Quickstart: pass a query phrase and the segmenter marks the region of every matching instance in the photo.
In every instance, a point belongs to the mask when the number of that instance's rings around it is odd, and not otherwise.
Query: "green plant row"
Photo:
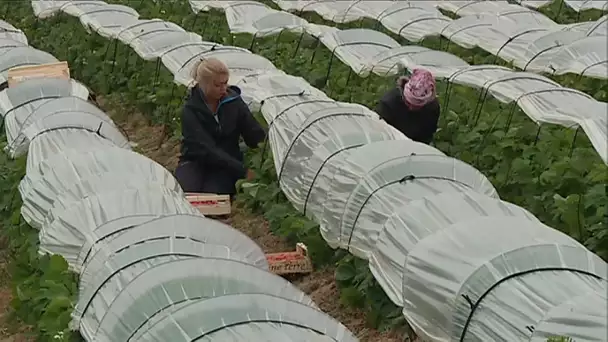
[[[341,29],[358,28],[363,28],[372,29],[383,33],[393,38],[402,45],[418,45],[439,51],[444,51],[459,57],[471,65],[493,64],[507,67],[515,70],[519,70],[510,62],[502,59],[478,47],[467,49],[456,44],[443,37],[428,37],[417,43],[408,41],[403,37],[396,34],[390,31],[377,21],[369,18],[365,18],[353,22],[341,24],[324,19],[316,13],[310,11],[299,14],[299,16],[311,23],[319,24],[336,27]],[[564,86],[584,92],[593,96],[596,100],[606,102],[608,101],[608,82],[605,80],[571,74],[564,75],[545,75]],[[556,2],[542,9],[542,13],[552,18],[554,17],[553,12],[557,13],[560,4]],[[592,18],[599,19],[601,11],[588,10],[581,14],[587,19]],[[271,0],[258,1],[279,10],[281,9]],[[572,14],[562,9],[562,19]],[[457,18],[456,16],[444,11],[447,14],[452,17]],[[572,9],[568,8],[572,12],[576,13]]]
[[[20,181],[25,175],[26,157],[11,161],[5,153],[0,153],[0,225],[2,238],[7,242],[10,258],[10,271],[13,290],[13,297],[11,305],[14,310],[12,317],[15,321],[19,320],[33,328],[32,334],[36,336],[38,341],[69,341],[71,334],[68,328],[70,317],[77,294],[78,284],[77,276],[68,270],[68,266],[65,260],[60,256],[39,256],[38,251],[38,231],[32,228],[21,219],[20,211],[22,202],[17,188]],[[6,137],[1,133],[0,138],[2,149],[6,143]]]
[[[68,265],[63,257],[56,255],[39,255],[38,250],[39,242],[37,230],[29,226],[21,217],[22,202],[18,189],[19,182],[25,176],[26,156],[13,160],[5,152],[0,152],[0,236],[5,242],[8,250],[12,292],[11,311],[9,317],[17,326],[24,325],[31,327],[28,332],[39,341],[82,341],[80,335],[71,331],[68,327],[78,290],[78,278],[76,274],[68,270]],[[25,14],[23,10],[27,2],[1,2],[0,7],[0,14],[10,14],[10,19],[20,18]],[[7,141],[3,128],[0,134],[0,150],[4,151]],[[20,24],[14,20],[7,20],[15,24]]]

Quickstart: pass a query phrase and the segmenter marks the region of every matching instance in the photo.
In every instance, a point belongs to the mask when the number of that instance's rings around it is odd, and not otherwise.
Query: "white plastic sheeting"
[[[343,150],[367,144],[374,141],[397,139],[403,139],[403,135],[398,131],[382,122],[375,113],[366,108],[363,114],[359,108],[339,107],[328,107],[311,113],[290,140],[284,155],[274,153],[277,166],[280,184],[284,193],[299,210],[303,209],[306,200],[307,190],[311,187],[315,177],[324,165],[328,158]],[[273,124],[274,130],[281,130],[281,125]]]
[[[97,113],[102,112],[86,101],[89,95],[88,89],[73,79],[67,80],[55,78],[50,78],[41,80],[25,80],[8,89],[0,95],[0,113],[4,118],[6,124],[11,126],[11,132],[15,132],[16,128],[36,120],[38,115],[43,116],[46,111],[37,110],[44,105],[52,101],[54,105],[46,107],[51,113],[58,112],[67,106],[62,102],[69,101],[73,101],[75,109],[80,109],[79,104],[83,108],[92,113]],[[36,113],[31,116],[23,116],[22,114],[31,112]],[[17,134],[13,133],[12,138]]]
[[[174,73],[176,83],[189,86],[192,85],[192,80],[191,71],[195,64],[200,60],[214,57],[231,64],[231,69],[230,82],[235,83],[250,73],[276,69],[272,63],[264,57],[250,53],[250,52],[240,48],[218,46],[214,46],[209,48],[204,48],[193,56],[184,61]],[[163,56],[163,62],[166,66],[165,60],[169,54]],[[174,50],[177,52],[182,50]]]
[[[8,151],[14,157],[27,153],[26,175],[18,186],[23,202],[21,213],[26,221],[39,230],[39,252],[63,255],[72,270],[81,273],[80,296],[73,313],[72,328],[80,330],[87,341],[126,341],[130,337],[144,336],[162,340],[167,318],[171,321],[188,319],[214,326],[208,337],[228,336],[248,331],[247,339],[260,340],[272,335],[294,341],[304,338],[313,341],[356,341],[355,337],[341,324],[320,311],[309,297],[282,278],[268,272],[268,263],[262,250],[250,238],[226,225],[206,218],[188,202],[173,175],[160,165],[146,157],[130,150],[131,145],[108,115],[88,101],[89,90],[77,81],[48,78],[28,80],[0,92],[0,113],[5,123]],[[176,25],[156,20],[132,22],[139,15],[130,8],[88,2],[54,4],[67,13],[79,17],[83,24],[102,35],[141,45],[145,37],[154,37],[159,33],[188,35]],[[245,294],[269,296],[257,298],[270,306],[257,308],[247,305],[257,322],[249,322],[233,312],[185,307],[205,300],[229,307],[232,297]],[[4,38],[0,51],[6,51],[6,71],[26,59],[30,65],[55,61],[53,56]],[[41,17],[55,14],[50,2],[34,5]],[[237,328],[214,324],[218,321],[239,323]],[[247,55],[254,56],[245,50],[233,49]],[[177,341],[175,334],[170,340]]]
[[[0,38],[0,54],[2,54],[8,51],[13,48],[18,47],[22,47],[28,45],[25,43],[21,42],[11,39],[5,38]],[[0,36],[1,37],[1,33]]]
[[[423,339],[434,341],[465,340],[469,341],[516,340],[535,338],[553,333],[566,334],[581,340],[606,341],[607,316],[600,295],[606,288],[606,263],[569,237],[542,224],[524,209],[500,200],[489,181],[472,167],[445,155],[431,146],[418,144],[395,132],[372,112],[358,105],[335,102],[302,80],[266,66],[241,72],[240,61],[225,58],[230,71],[240,72],[238,82],[250,107],[261,111],[269,126],[269,139],[281,188],[298,209],[320,222],[322,233],[330,243],[369,260],[373,274],[394,302],[404,307],[404,315]],[[143,328],[135,332],[131,340],[152,341],[172,340],[177,336],[208,341],[219,339],[254,340],[263,333],[266,338],[279,341],[324,340],[315,334],[322,333],[334,340],[348,340],[340,326],[313,317],[320,315],[311,306],[293,301],[285,301],[265,293],[231,293],[210,299],[192,298],[180,291],[155,302],[153,294],[141,298],[158,310],[166,306],[166,316],[154,315]],[[135,278],[133,286],[121,291],[126,303],[134,303],[129,291],[136,293],[153,285]],[[185,65],[205,51],[184,49],[174,65]],[[509,85],[498,91],[507,98],[523,91],[517,86]],[[462,73],[463,82],[474,83],[496,79],[487,75],[483,81],[476,81],[474,76]],[[513,71],[495,66],[492,75],[498,79]],[[232,7],[234,2],[208,1],[205,6]],[[84,314],[82,320],[97,327],[97,317]],[[181,261],[172,260],[152,268],[179,269],[168,266]],[[339,31],[317,27],[317,33],[332,35]],[[196,255],[184,259],[193,265],[204,261]],[[124,326],[141,321],[129,315]],[[126,263],[127,254],[110,258]],[[102,329],[107,334],[123,334],[117,330]],[[184,242],[184,249],[196,248],[194,243]],[[119,312],[127,304],[119,302],[114,304]],[[329,6],[344,6],[336,2],[325,2]],[[408,58],[409,63],[421,63],[418,59]],[[99,247],[92,247],[91,260]],[[235,260],[244,255],[235,250]],[[239,328],[217,330],[227,325]],[[241,278],[234,286],[245,286]],[[243,6],[260,6],[246,1]],[[557,87],[553,82],[545,82],[546,86]],[[299,7],[304,2],[288,2]],[[571,315],[565,318],[565,312],[571,309]],[[201,314],[210,319],[201,322]],[[174,74],[182,70],[169,68]],[[532,332],[537,325],[542,331]],[[117,231],[116,226],[105,234]],[[260,318],[265,322],[252,324]],[[118,320],[109,316],[110,323]]]
[[[71,150],[78,150],[82,151],[93,150],[99,148],[117,146],[112,142],[102,137],[95,133],[80,129],[74,128],[66,128],[46,132],[30,143],[28,153],[26,175],[35,172],[40,163],[63,151],[66,145]]]
[[[331,33],[321,35],[319,39],[325,46],[329,48],[336,57],[344,63],[350,66],[359,75],[366,64],[366,62],[382,52],[400,47],[399,43],[390,37],[380,32],[367,29],[351,29],[349,30],[337,30]]]
[[[500,101],[507,103],[516,103],[534,122],[544,122],[562,125],[566,127],[573,127],[580,126],[586,133],[595,149],[604,162],[608,164],[608,103],[597,101],[587,94],[568,88],[562,87],[555,82],[543,76],[526,73],[518,73],[502,67],[489,65],[480,65],[465,68],[452,72],[444,72],[435,66],[434,69],[438,77],[443,77],[451,83],[468,85],[479,89],[483,92],[490,94]]]
[[[102,229],[104,225],[116,220],[133,216],[144,216],[152,218],[168,215],[181,214],[187,214],[192,215],[197,213],[196,209],[192,207],[182,194],[166,188],[163,184],[157,185],[153,183],[140,185],[139,188],[113,189],[98,193],[67,204],[56,209],[51,217],[45,222],[40,231],[40,248],[42,252],[62,255],[70,265],[74,264],[81,248],[87,239],[95,238],[98,229]]]
[[[433,234],[417,243],[406,257],[403,275],[403,290],[404,312],[409,321],[420,322],[419,313],[424,312],[424,320],[440,323],[438,325],[424,327],[425,335],[437,337],[441,340],[454,340],[467,335],[464,329],[469,318],[479,315],[483,317],[486,311],[500,308],[492,301],[484,301],[484,296],[496,286],[507,284],[511,276],[521,276],[517,281],[527,288],[536,281],[533,277],[524,277],[525,274],[532,274],[549,269],[561,269],[570,272],[581,272],[581,277],[590,277],[586,274],[594,274],[606,279],[606,268],[604,262],[567,235],[525,218],[496,218],[489,216],[451,225],[437,234]],[[506,340],[521,340],[530,334],[525,326],[516,325],[512,331],[500,337],[519,334],[520,338]],[[427,288],[429,283],[440,272],[444,272],[445,280],[440,287]],[[482,324],[473,321],[478,336]],[[470,307],[481,304],[481,308]],[[529,262],[532,257],[536,262]],[[469,327],[470,334],[474,328]]]
[[[585,32],[587,36],[608,35],[608,15],[604,15],[596,21],[590,21],[573,24],[569,26],[566,30]]]
[[[105,113],[90,103],[86,101],[89,94],[88,89],[74,80],[50,79],[30,80],[22,82],[0,94],[0,113],[3,117],[8,141],[7,150],[14,157],[24,154],[27,150],[29,142],[44,132],[66,127],[79,128],[85,129],[98,134],[120,146],[126,146],[128,143],[114,124]]]
[[[592,9],[596,9],[604,11],[608,10],[608,1],[604,0],[563,0],[569,7],[577,12],[579,12]],[[535,1],[525,1],[528,2],[537,2]]]
[[[119,26],[119,30],[115,37],[125,44],[131,44],[132,41],[136,39],[146,39],[152,36],[156,36],[168,32],[176,32],[185,33],[185,31],[179,26],[175,24],[166,22],[159,19],[153,19],[149,20],[138,20],[132,24],[124,26],[124,25]]]
[[[416,46],[401,46],[392,38],[378,31],[367,29],[354,29],[342,30],[321,25],[308,24],[303,27],[305,32],[318,38],[332,53],[332,58],[337,58],[363,78],[372,72],[382,76],[397,74],[402,69],[426,68],[438,77],[453,83],[475,87],[494,96],[504,102],[515,102],[534,122],[558,124],[567,127],[581,127],[604,162],[608,163],[608,104],[596,100],[582,93],[561,86],[545,77],[504,69],[504,73],[495,71],[500,67],[471,66],[463,60],[449,53]],[[491,16],[497,5],[507,13],[525,15],[523,21],[543,15],[516,5],[517,12],[509,4],[505,10],[500,2],[471,2],[466,6],[455,8],[468,13],[464,17],[450,22],[441,29],[441,34],[468,48],[479,46],[509,60],[525,70],[558,74],[573,72],[583,75],[608,78],[608,40],[605,35],[584,35],[579,31],[571,31],[539,29],[516,22],[509,16]],[[357,13],[365,17],[375,12],[383,20],[394,15],[401,19],[413,11],[438,11],[430,5],[407,2],[365,1],[290,1],[278,3],[291,10],[314,11],[329,20],[341,17],[341,13],[349,13],[348,20],[354,20],[352,14]],[[235,14],[230,9],[239,8],[241,23],[249,20],[248,12],[241,10],[251,7],[257,12],[274,11],[258,2],[189,1],[195,12],[212,8],[224,9],[232,32],[239,33]],[[471,72],[475,74],[474,82],[461,82],[459,76]],[[280,32],[283,24],[277,20],[274,32]],[[506,25],[517,33],[507,34]],[[427,26],[428,20],[419,19]]]
[[[302,341],[304,335],[307,341],[352,341],[350,334],[343,326],[324,319],[323,313],[311,307],[295,301],[288,301],[274,295],[263,293],[243,293],[241,294],[228,294],[210,299],[205,298],[181,305],[179,310],[170,316],[166,316],[154,321],[146,332],[134,337],[133,341],[165,341],[173,339],[179,334],[189,341],[193,340],[216,341],[218,337],[244,341],[252,338],[267,339],[271,336],[273,341]],[[280,325],[268,326],[262,330],[257,330],[253,325],[247,335],[241,336],[237,333],[222,327],[229,326],[249,325],[248,322],[257,322],[280,323]],[[203,322],[195,320],[196,313],[207,315],[210,319]],[[298,329],[282,330],[282,326],[291,326]]]
[[[437,233],[454,223],[465,222],[473,217],[492,216],[496,218],[501,217],[522,217],[532,221],[538,221],[533,215],[518,206],[468,190],[445,181],[431,181],[426,189],[421,186],[416,187],[421,190],[414,196],[410,195],[411,200],[385,216],[378,230],[380,232],[375,242],[375,248],[370,257],[370,268],[373,274],[384,282],[383,287],[388,289],[387,293],[392,300],[403,305],[401,293],[403,287],[402,282],[403,266],[409,252],[419,241],[432,234]],[[461,204],[458,206],[452,206],[456,202]],[[411,189],[415,190],[416,186],[412,184]]]
[[[193,10],[197,13],[201,11],[207,11],[214,8],[225,11],[227,20],[232,32],[237,33],[248,33],[260,37],[277,33],[283,30],[302,31],[307,24],[307,21],[287,12],[270,9],[264,4],[256,1],[190,1]]]
[[[608,288],[605,283],[592,283],[593,292],[584,293],[567,294],[569,300],[556,307],[546,316],[541,324],[537,326],[530,341],[535,342],[543,342],[557,334],[563,336],[569,333],[561,329],[564,328],[561,322],[567,320],[574,315],[581,317],[580,324],[585,326],[587,330],[594,331],[588,335],[597,336],[605,336],[605,328],[603,320],[608,314],[606,306],[599,306],[594,304],[600,302],[608,303]],[[572,336],[576,339],[583,340],[587,338],[585,333]],[[576,291],[577,285],[573,284],[571,288]],[[582,287],[589,288],[590,286],[583,285]]]
[[[54,56],[44,52],[33,48],[29,46],[23,46],[21,47],[16,47],[9,50],[0,55],[0,84],[7,81],[8,70],[17,67],[34,65],[59,62]]]
[[[22,210],[22,215],[33,228],[40,228],[44,222],[52,219],[53,210],[71,207],[73,201],[94,195],[102,190],[116,190],[128,188],[132,185],[136,188],[143,186],[142,182],[161,184],[177,192],[182,192],[170,172],[151,160],[137,153],[115,147],[101,148],[86,151],[69,149],[58,153],[40,163],[37,168],[26,175],[21,182],[19,188],[24,204]],[[132,172],[148,176],[138,179],[133,179]]]
[[[240,256],[242,260],[261,269],[268,269],[267,259],[260,247],[254,243],[243,233],[217,221],[208,220],[198,215],[170,215],[150,220],[126,230],[119,227],[116,231],[109,231],[107,236],[103,236],[98,240],[84,245],[78,257],[78,265],[85,265],[81,272],[81,286],[84,291],[88,288],[92,278],[97,276],[99,271],[105,267],[105,261],[115,253],[120,253],[135,242],[142,243],[163,241],[171,246],[175,241],[183,239],[206,244],[228,246],[231,252]],[[166,227],[172,227],[171,231]]]
[[[466,48],[479,47],[522,68],[538,57],[528,52],[538,39],[569,31],[577,40],[595,35],[608,36],[605,16],[594,23],[567,25],[560,25],[538,12],[502,1],[324,1],[288,1],[276,0],[277,4],[286,11],[306,11],[315,12],[327,20],[342,23],[367,18],[376,20],[390,31],[411,41],[418,42],[427,37],[442,36]],[[605,55],[608,38],[600,42],[580,45],[558,44],[553,48],[548,44],[555,44],[551,39],[544,39],[546,45],[539,51],[548,63],[540,64],[542,68],[531,71],[562,74],[571,73],[600,78],[608,78],[608,60]],[[443,15],[432,5],[456,13],[460,18],[453,20]],[[573,51],[567,58],[562,58],[563,50]],[[196,1],[190,1],[194,10],[201,6],[195,6]],[[580,4],[586,1],[571,1]],[[587,5],[593,3],[587,0]],[[608,2],[601,1],[604,5]]]
[[[179,46],[197,46],[209,45],[203,43],[201,36],[194,33],[177,31],[168,32],[164,31],[162,33],[156,34],[138,36],[129,41],[129,44],[140,57],[146,60],[154,60],[163,56]]]
[[[91,9],[83,10],[81,14],[78,16],[85,29],[95,32],[107,38],[112,38],[118,35],[124,28],[137,23],[139,15],[135,10],[127,6],[107,4],[103,6],[97,6]],[[73,5],[77,7],[77,3]]]
[[[199,256],[186,258],[177,262],[165,257],[162,249],[157,249],[155,258],[146,262],[145,273],[140,275],[136,270],[142,266],[131,261],[124,273],[132,276],[113,277],[110,284],[106,281],[102,291],[96,291],[92,304],[96,301],[108,302],[108,307],[100,318],[94,310],[88,310],[80,326],[82,334],[89,335],[90,329],[107,338],[98,338],[90,336],[89,340],[100,341],[125,341],[152,316],[175,305],[185,302],[242,293],[259,293],[275,295],[282,299],[289,299],[314,307],[312,300],[286,280],[278,276],[271,275],[266,271],[239,260],[241,257],[228,252],[226,246],[220,246],[214,251],[214,244],[205,244],[205,249],[201,251]],[[142,253],[143,245],[139,245],[129,253]],[[187,252],[187,248],[178,244],[174,247],[179,251]],[[122,288],[121,284],[129,284],[126,288]],[[203,321],[212,320],[211,315]],[[110,262],[117,262],[114,257]],[[129,322],[124,317],[131,317]],[[138,303],[132,300],[137,297]],[[209,284],[201,287],[200,284]]]
[[[60,11],[63,11],[71,15],[78,17],[82,13],[81,11],[85,9],[91,9],[97,7],[106,5],[104,1],[93,0],[73,1],[59,0],[51,0],[47,1],[32,1],[32,7],[35,15],[39,18],[47,18],[56,14]],[[77,3],[77,6],[72,6],[72,3]]]
[[[6,52],[5,48],[10,47],[23,46],[28,44],[27,38],[23,32],[10,24],[0,19],[0,54]]]

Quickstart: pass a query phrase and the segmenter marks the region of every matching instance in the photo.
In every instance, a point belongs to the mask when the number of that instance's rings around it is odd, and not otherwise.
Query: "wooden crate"
[[[64,61],[62,62],[29,66],[17,67],[8,70],[8,86],[12,87],[26,80],[34,78],[59,78],[69,80],[70,78],[70,73],[68,63]]]
[[[313,270],[312,263],[308,254],[307,247],[302,243],[297,243],[295,252],[270,253],[266,255],[269,265],[270,271],[278,275],[291,274],[295,274],[297,273],[302,274],[311,273]]]
[[[231,212],[231,206],[230,197],[227,195],[223,195],[200,193],[186,193],[186,199],[204,215],[229,215]]]

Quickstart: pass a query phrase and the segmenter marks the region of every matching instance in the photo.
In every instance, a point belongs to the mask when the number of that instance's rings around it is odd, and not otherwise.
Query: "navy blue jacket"
[[[244,178],[246,174],[246,169],[243,163],[243,156],[239,146],[239,142],[241,135],[248,147],[255,148],[265,137],[265,132],[256,120],[240,96],[241,90],[235,86],[230,86],[225,97],[221,100],[214,114],[206,103],[204,94],[200,87],[196,86],[191,89],[183,109],[182,116],[182,145],[180,162],[190,161],[196,163],[203,173],[202,178],[207,174],[217,174],[223,175],[235,181],[240,178]]]

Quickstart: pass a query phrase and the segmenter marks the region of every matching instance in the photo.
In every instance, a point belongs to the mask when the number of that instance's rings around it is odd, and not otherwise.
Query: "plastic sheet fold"
[[[81,247],[87,240],[94,239],[103,225],[115,220],[131,216],[140,215],[152,218],[178,214],[188,214],[193,215],[200,214],[182,195],[163,186],[150,184],[145,187],[130,189],[122,189],[100,193],[94,196],[86,197],[64,209],[57,210],[50,221],[44,223],[40,231],[40,252],[45,253],[53,253],[62,255],[70,265],[74,265]]]
[[[118,296],[110,287],[108,294],[112,300],[99,323],[96,336],[93,340],[106,341],[125,340],[153,315],[183,301],[219,297],[226,295],[244,293],[259,293],[273,295],[283,299],[288,299],[310,307],[315,307],[311,299],[286,280],[253,266],[234,259],[207,257],[201,258],[192,258],[183,260],[167,261],[147,267],[139,276],[125,282],[128,286],[124,289],[118,289]],[[96,323],[92,312],[85,314],[80,330],[85,332]],[[98,293],[96,297],[102,300],[103,294]],[[134,302],[131,298],[138,298]],[[210,320],[210,315],[205,321]]]
[[[281,322],[281,325],[296,326],[306,330],[310,330],[321,336],[317,339],[328,338],[339,341],[349,342],[357,340],[352,334],[325,314],[306,305],[293,301],[288,301],[270,294],[244,293],[242,294],[230,294],[209,299],[201,299],[184,306],[177,310],[170,316],[165,316],[154,325],[146,332],[136,337],[133,341],[161,341],[170,339],[179,333],[185,334],[187,339],[197,339],[206,338],[213,341],[213,334],[221,332],[231,326],[237,326],[251,321],[268,322]],[[200,320],[194,319],[201,315],[211,318],[201,326]],[[267,337],[257,333],[247,338],[260,339]]]

